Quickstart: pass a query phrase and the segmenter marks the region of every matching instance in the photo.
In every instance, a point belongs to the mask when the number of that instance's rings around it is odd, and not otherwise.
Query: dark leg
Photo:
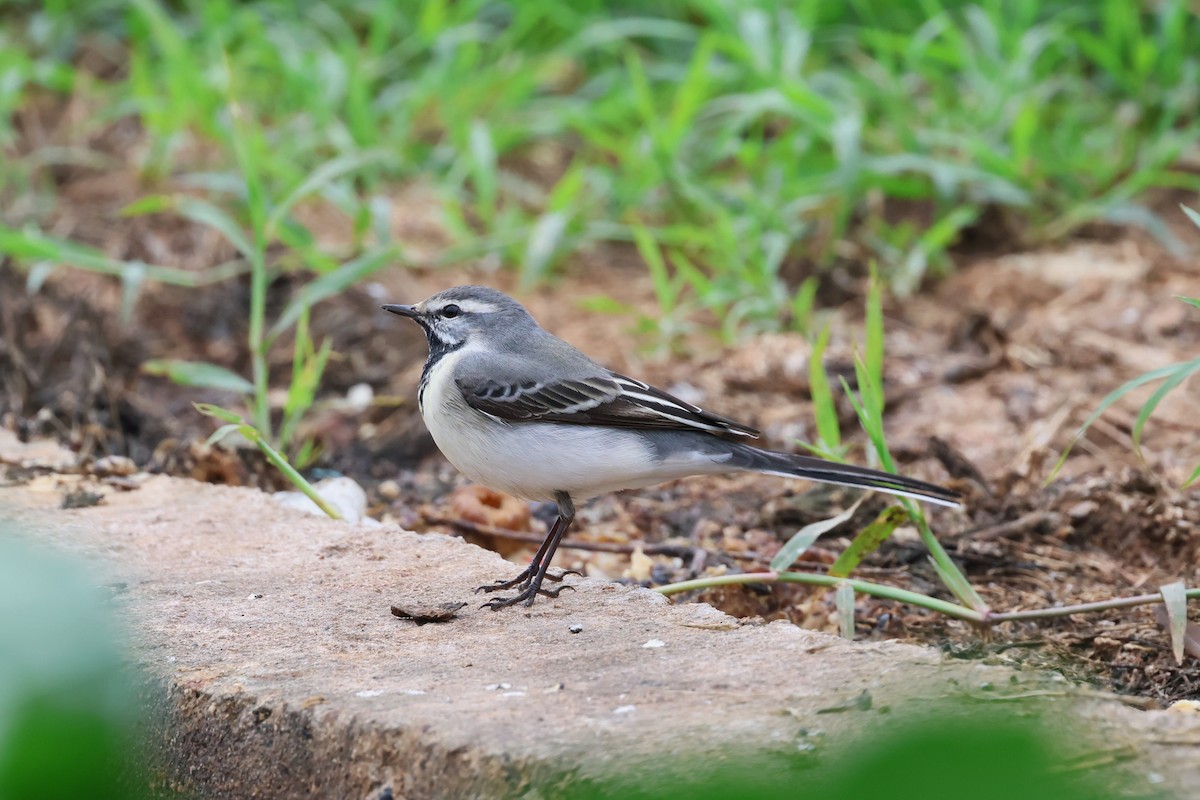
[[[489,592],[508,589],[514,587],[527,588],[538,571],[552,542],[559,537],[558,530],[565,524],[564,520],[560,515],[555,521],[542,544],[526,569],[510,580],[498,580],[490,584],[476,587],[475,592]],[[560,575],[545,575],[552,581],[561,581],[564,576],[577,571],[569,570]]]
[[[560,492],[557,496],[559,516],[527,570],[512,581],[498,582],[490,586],[480,587],[480,590],[489,591],[502,588],[519,587],[520,591],[512,597],[496,597],[483,605],[494,610],[523,602],[531,606],[538,593],[556,598],[564,586],[552,591],[541,588],[543,582],[548,578],[553,581],[561,581],[564,576],[575,571],[569,570],[557,576],[548,574],[548,570],[557,549],[574,519],[574,506],[568,494]]]

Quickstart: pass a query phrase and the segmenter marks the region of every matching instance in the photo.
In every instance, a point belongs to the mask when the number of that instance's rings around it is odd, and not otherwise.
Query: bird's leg
[[[557,536],[558,527],[564,522],[561,516],[556,519],[546,537],[531,561],[529,566],[515,577],[509,580],[498,580],[490,584],[477,587],[476,592],[489,592],[506,589],[518,586],[524,588],[528,586],[543,560],[552,540]]]
[[[486,591],[517,586],[521,590],[513,597],[495,597],[483,605],[494,610],[523,602],[530,606],[538,594],[556,598],[563,588],[572,588],[567,586],[561,586],[554,590],[542,590],[542,583],[548,578],[553,581],[561,581],[565,575],[578,571],[568,570],[557,576],[548,574],[548,570],[557,548],[564,537],[574,518],[574,506],[567,494],[560,492],[557,496],[559,511],[559,516],[529,567],[513,581],[494,584],[479,589]]]

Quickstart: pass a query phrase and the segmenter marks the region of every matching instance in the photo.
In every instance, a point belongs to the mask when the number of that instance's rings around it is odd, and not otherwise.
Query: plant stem
[[[976,611],[984,615],[988,614],[988,606],[978,594],[933,533],[924,515],[913,501],[905,499],[904,503],[908,508],[910,514],[917,523],[918,533],[928,549],[942,580],[958,599]]]
[[[272,435],[268,394],[268,369],[265,336],[265,313],[268,278],[266,260],[266,202],[251,146],[249,125],[243,126],[243,113],[235,99],[231,72],[228,101],[230,116],[230,134],[236,158],[246,183],[247,195],[246,199],[252,231],[251,252],[247,254],[251,265],[251,290],[248,344],[251,357],[254,392],[253,418],[255,427],[270,442]]]
[[[906,603],[925,608],[984,627],[990,627],[998,623],[1062,617],[1077,613],[1085,613],[1153,604],[1163,602],[1161,593],[1157,593],[1078,604],[1020,611],[996,613],[970,608],[915,592],[872,582],[815,573],[787,572],[761,572],[718,576],[697,579],[655,587],[654,591],[667,595],[719,586],[755,583],[787,582],[835,588],[840,584],[849,584],[856,592]],[[1200,588],[1193,588],[1184,592],[1187,599],[1200,599]]]
[[[269,439],[271,434],[268,392],[268,372],[264,347],[264,332],[267,279],[264,251],[256,231],[251,263],[252,267],[249,334],[249,349],[251,354],[254,390],[254,416],[255,426]]]
[[[283,454],[273,448],[258,431],[247,425],[242,425],[240,431],[246,438],[255,444],[271,463],[275,466],[306,496],[310,499],[325,513],[332,519],[341,520],[343,516],[323,497],[314,488],[289,462]]]
[[[1159,603],[1163,601],[1161,593],[1153,593],[1124,598],[1120,598],[1086,603],[1031,610],[986,614],[984,621],[988,625],[1001,622],[1041,619],[1065,616],[1076,613],[1084,613]],[[1185,591],[1185,596],[1189,599],[1200,598],[1200,587]]]
[[[787,582],[832,587],[842,584],[849,584],[855,591],[874,596],[903,602],[922,607],[977,624],[985,624],[985,617],[983,613],[967,607],[911,591],[872,582],[814,573],[790,572],[764,572],[718,576],[681,582],[655,588],[660,594],[669,595],[690,590],[709,588],[717,586],[767,582]]]

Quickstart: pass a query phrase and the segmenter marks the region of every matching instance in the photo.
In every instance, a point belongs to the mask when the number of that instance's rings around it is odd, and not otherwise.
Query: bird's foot
[[[486,593],[517,587],[524,589],[528,588],[532,580],[534,574],[534,570],[532,566],[529,566],[515,577],[509,580],[497,580],[492,583],[479,586],[474,589],[475,593],[485,592]]]
[[[511,580],[499,580],[492,583],[476,587],[475,592],[478,593],[482,592],[487,593],[516,587],[522,590],[529,589],[534,573],[532,566],[527,568]],[[568,575],[572,574],[582,576],[580,571],[572,569],[566,569],[556,574],[548,571],[544,574],[543,579],[555,583],[560,582]]]
[[[531,585],[526,587],[515,595],[510,597],[496,597],[489,600],[479,607],[488,609],[497,610],[524,602],[525,606],[531,606],[536,596],[540,595],[552,598],[557,598],[563,589],[570,589],[574,591],[574,586],[564,584],[553,589],[545,589]],[[561,580],[563,576],[559,575],[556,580]]]

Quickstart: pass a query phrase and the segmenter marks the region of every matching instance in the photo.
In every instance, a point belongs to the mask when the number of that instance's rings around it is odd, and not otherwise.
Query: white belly
[[[450,462],[467,477],[489,487],[528,500],[553,501],[557,492],[565,492],[578,501],[609,492],[652,485],[674,477],[708,470],[693,465],[674,474],[664,474],[663,465],[657,463],[651,448],[635,433],[618,429],[554,423],[505,423],[468,407],[455,386],[436,373],[453,368],[453,363],[466,354],[462,351],[445,356],[435,367],[425,391],[422,416],[437,446]]]

